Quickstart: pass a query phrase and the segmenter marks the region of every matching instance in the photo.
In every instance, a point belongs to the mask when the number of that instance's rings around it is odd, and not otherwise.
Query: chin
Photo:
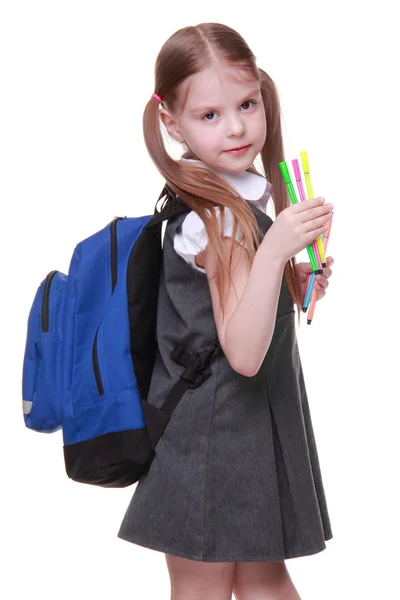
[[[220,168],[223,170],[234,173],[238,173],[246,171],[253,163],[255,157],[229,157]]]

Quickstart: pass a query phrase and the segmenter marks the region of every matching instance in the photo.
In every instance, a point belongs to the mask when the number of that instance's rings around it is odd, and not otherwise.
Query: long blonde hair
[[[234,30],[227,26],[216,23],[203,23],[196,26],[185,27],[174,33],[163,45],[156,60],[154,91],[161,97],[163,106],[173,112],[182,100],[181,89],[187,78],[211,65],[216,56],[225,64],[245,69],[259,82],[264,106],[267,126],[266,142],[260,152],[265,176],[272,185],[271,194],[276,216],[290,204],[290,199],[278,165],[284,158],[279,97],[274,83],[267,73],[257,67],[255,57],[243,38]],[[145,108],[143,118],[144,139],[151,158],[169,186],[189,208],[195,211],[204,222],[209,241],[217,259],[215,281],[221,304],[223,308],[224,283],[229,279],[229,269],[223,261],[223,241],[219,224],[213,206],[221,207],[221,220],[223,229],[225,207],[230,209],[234,218],[234,225],[230,256],[232,260],[233,243],[239,225],[247,246],[251,265],[261,241],[257,221],[247,202],[224,180],[209,170],[186,161],[176,161],[168,153],[164,145],[160,124],[158,99],[151,98]],[[301,308],[301,292],[295,269],[296,262],[294,257],[286,263],[284,273],[293,301],[297,306],[299,319]],[[248,170],[257,173],[253,164]]]

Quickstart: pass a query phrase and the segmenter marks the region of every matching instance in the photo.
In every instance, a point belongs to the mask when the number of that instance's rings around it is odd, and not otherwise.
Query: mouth
[[[244,146],[237,147],[227,150],[226,151],[226,152],[230,152],[235,151],[242,150],[249,147],[251,145],[242,145]]]

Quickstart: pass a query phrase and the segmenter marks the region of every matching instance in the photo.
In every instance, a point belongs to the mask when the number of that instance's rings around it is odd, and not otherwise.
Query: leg
[[[191,560],[166,554],[165,555],[171,583],[171,600],[232,600],[232,592],[235,563],[214,563]]]
[[[237,563],[234,576],[233,589],[234,596],[236,600],[301,600],[288,572],[285,562],[245,562]]]

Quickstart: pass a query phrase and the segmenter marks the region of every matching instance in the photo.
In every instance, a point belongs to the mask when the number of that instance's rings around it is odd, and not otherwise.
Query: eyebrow
[[[191,110],[190,109],[190,113],[209,112],[219,108],[217,105],[207,105],[205,106],[200,106],[196,107]],[[261,94],[261,92],[260,88],[253,88],[255,89],[249,91],[244,97],[245,98],[241,100],[240,104],[241,104],[246,101],[249,97],[254,96]]]

